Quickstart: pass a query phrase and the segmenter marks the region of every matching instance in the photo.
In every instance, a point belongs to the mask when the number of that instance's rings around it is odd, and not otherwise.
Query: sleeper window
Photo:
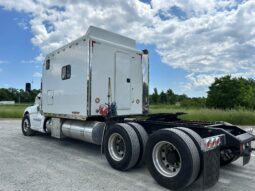
[[[50,68],[50,60],[48,58],[46,61],[46,70],[49,70]]]
[[[67,66],[63,66],[62,69],[61,76],[62,80],[66,80],[71,78],[71,65],[65,65]]]

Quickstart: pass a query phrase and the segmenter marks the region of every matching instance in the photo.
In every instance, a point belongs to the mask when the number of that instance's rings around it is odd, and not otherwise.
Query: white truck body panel
[[[135,41],[126,37],[94,27],[90,27],[86,35],[49,54],[46,58],[43,69],[42,86],[42,111],[45,116],[57,116],[66,118],[81,119],[85,119],[90,116],[99,116],[99,106],[108,103],[109,79],[111,83],[111,101],[116,102],[118,115],[143,114],[143,90],[140,88],[143,87],[143,59],[141,51],[135,50]],[[70,79],[63,80],[61,74],[62,68],[70,64],[71,72]],[[46,69],[46,61],[50,59],[49,70]]]
[[[86,86],[87,78],[87,65],[88,43],[85,41],[79,41],[74,44],[69,46],[64,49],[58,51],[54,54],[52,54],[47,57],[50,61],[50,69],[46,70],[45,64],[43,68],[42,87],[42,110],[46,113],[59,114],[72,115],[72,113],[79,113],[79,115],[86,116],[87,112],[87,84]],[[70,79],[62,80],[61,76],[62,68],[67,65],[71,65],[71,75]]]
[[[127,83],[127,80],[131,78],[131,63],[130,65],[131,60],[130,55],[124,52],[116,52],[115,55],[115,70],[119,72],[116,72],[115,81],[115,92],[114,92],[116,99],[115,99],[118,104],[118,109],[121,110],[130,110],[131,106],[131,83]],[[123,99],[122,95],[125,95],[125,99]],[[124,83],[119,83],[122,82]]]
[[[29,115],[30,123],[31,124],[30,128],[33,130],[38,131],[44,133],[45,133],[44,128],[44,122],[45,118],[40,112],[41,94],[38,94],[35,99],[35,101],[34,105],[26,108],[23,115]]]

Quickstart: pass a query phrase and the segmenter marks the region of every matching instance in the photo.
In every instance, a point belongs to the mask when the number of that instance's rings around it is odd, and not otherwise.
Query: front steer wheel
[[[124,171],[128,170],[132,168],[136,165],[139,158],[140,150],[140,146],[138,137],[135,131],[130,125],[123,123],[119,123],[113,125],[109,127],[105,134],[104,143],[105,155],[108,162],[113,168],[119,170]]]
[[[160,185],[169,189],[174,190],[181,189],[186,187],[193,183],[197,177],[200,169],[200,158],[198,150],[195,144],[189,136],[183,132],[177,129],[161,129],[152,134],[149,138],[146,148],[146,160],[148,168],[150,172],[153,177]]]
[[[22,126],[21,124],[22,128],[22,132],[24,136],[33,136],[35,133],[36,132],[32,130],[31,127],[30,119],[28,114],[24,115],[24,116],[22,120]]]

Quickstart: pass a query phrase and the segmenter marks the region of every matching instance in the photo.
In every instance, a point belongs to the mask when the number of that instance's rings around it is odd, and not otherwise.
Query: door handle
[[[130,78],[127,78],[126,82],[127,80],[127,83],[129,83],[131,82]]]

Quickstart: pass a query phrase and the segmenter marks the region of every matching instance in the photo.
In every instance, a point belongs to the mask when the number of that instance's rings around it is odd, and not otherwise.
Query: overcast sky
[[[44,55],[51,51],[85,34],[87,29],[91,25],[99,27],[133,38],[137,40],[137,48],[142,49],[147,48],[150,52],[151,75],[150,80],[150,92],[156,86],[160,91],[170,88],[180,94],[184,93],[190,96],[205,96],[209,86],[215,78],[228,74],[250,78],[254,78],[255,46],[255,1],[228,0],[141,0],[22,0],[0,0],[0,87],[7,87],[24,88],[24,82],[33,81],[33,88],[40,88],[41,67]]]

